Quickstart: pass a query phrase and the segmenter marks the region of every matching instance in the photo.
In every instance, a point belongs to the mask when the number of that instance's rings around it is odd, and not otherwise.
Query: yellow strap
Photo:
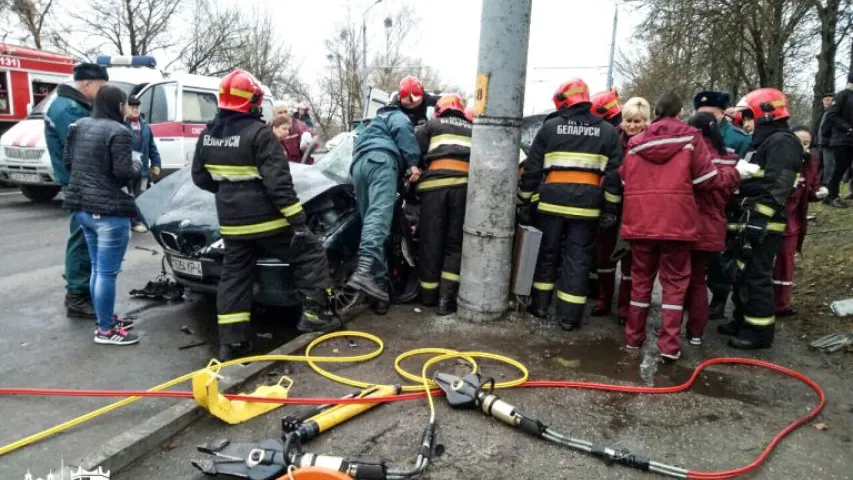
[[[471,137],[461,135],[443,134],[434,136],[430,139],[429,152],[440,146],[454,146],[471,147]]]
[[[605,191],[604,196],[606,201],[612,203],[621,203],[622,201],[622,196],[616,195],[610,193]]]
[[[752,317],[744,315],[745,322],[755,326],[769,326],[775,323],[775,316],[763,317]]]
[[[254,94],[252,92],[240,89],[234,88],[232,87],[230,90],[230,94],[236,96],[247,99],[251,99]]]
[[[519,198],[523,200],[528,200],[533,196],[533,192],[532,191],[528,192],[519,190],[518,193]]]
[[[557,295],[558,299],[568,303],[578,304],[585,305],[587,298],[586,296],[581,296],[569,294],[558,290]]]
[[[764,204],[758,203],[755,207],[755,211],[764,215],[768,217],[773,217],[777,211],[775,209]]]
[[[286,217],[290,217],[298,214],[303,212],[302,204],[298,202],[285,208],[281,209],[281,213]]]
[[[468,177],[449,177],[451,178],[446,178],[422,181],[417,184],[418,191],[430,190],[432,189],[450,186],[458,186],[468,184]]]
[[[598,218],[600,215],[600,209],[595,209],[563,206],[544,202],[540,202],[538,208],[539,211],[563,215],[583,217],[588,218]]]
[[[540,194],[537,193],[537,194],[532,195],[531,199],[531,203],[538,203],[540,199]]]
[[[259,171],[257,167],[253,166],[225,165],[207,164],[206,163],[205,168],[212,173],[225,174],[259,175]]]
[[[427,290],[434,290],[438,288],[440,283],[436,282],[427,282],[421,281],[420,284],[422,289]]]
[[[533,288],[540,291],[552,291],[555,287],[555,283],[541,282],[534,282],[533,284]]]
[[[443,271],[441,273],[441,277],[442,279],[458,283],[460,280],[460,275],[449,272]]]
[[[769,223],[768,224],[768,231],[779,233],[781,233],[785,231],[786,227],[786,223],[775,222],[771,222]]]
[[[249,235],[268,232],[288,226],[289,222],[283,218],[257,224],[240,226],[221,226],[220,229],[221,234],[227,236],[232,236]]]
[[[224,325],[248,322],[250,321],[250,312],[237,312],[239,313],[227,314],[222,314],[218,315],[218,325]]]

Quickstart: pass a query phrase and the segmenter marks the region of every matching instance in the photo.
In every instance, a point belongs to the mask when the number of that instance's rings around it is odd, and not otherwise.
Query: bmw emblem
[[[179,225],[180,228],[185,228],[191,225],[191,221],[187,219],[181,221]]]

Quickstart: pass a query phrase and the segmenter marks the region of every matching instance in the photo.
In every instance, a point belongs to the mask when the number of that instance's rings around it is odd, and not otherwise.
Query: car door
[[[179,115],[179,103],[177,102],[179,87],[175,81],[150,84],[137,95],[140,101],[140,111],[144,118],[150,125],[162,162],[162,169],[167,172],[182,168],[185,164],[185,160],[182,147],[183,139],[183,125],[178,121]]]
[[[180,86],[180,118],[182,126],[182,137],[181,141],[182,157],[186,165],[191,164],[195,150],[196,144],[201,133],[205,128],[207,123],[211,122],[216,117],[218,110],[218,97],[216,91],[184,85]]]

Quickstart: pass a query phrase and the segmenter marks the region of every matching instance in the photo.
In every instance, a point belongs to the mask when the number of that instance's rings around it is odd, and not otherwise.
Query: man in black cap
[[[135,96],[131,95],[128,99],[128,107],[126,113],[126,122],[132,134],[132,154],[134,158],[138,157],[142,164],[142,168],[139,178],[133,181],[129,192],[135,197],[139,197],[148,187],[150,176],[158,177],[161,172],[161,158],[155,142],[153,134],[149,125],[140,115],[140,109],[141,101]],[[132,231],[139,233],[144,233],[148,231],[146,226],[142,222],[140,217],[133,221]]]
[[[703,91],[695,95],[693,102],[696,113],[705,112],[713,114],[717,120],[727,149],[742,158],[746,155],[751,143],[751,135],[731,124],[725,116],[725,110],[730,106],[730,96],[727,92]],[[732,279],[726,268],[728,263],[722,254],[714,254],[709,263],[708,286],[712,293],[712,298],[709,308],[709,319],[719,319],[725,317],[725,309],[732,286]]]
[[[751,143],[751,136],[743,130],[731,124],[725,117],[725,110],[730,106],[730,96],[727,92],[706,91],[697,93],[693,101],[694,109],[697,113],[706,112],[713,114],[716,118],[720,126],[724,141],[728,149],[742,158],[746,155]]]
[[[832,132],[827,121],[828,110],[831,105],[834,96],[834,92],[824,93],[822,100],[824,110],[820,121],[812,135],[813,145],[821,159],[821,169],[820,182],[824,187],[829,185],[834,168],[835,163],[834,158],[834,152],[830,146],[832,134]]]
[[[105,66],[89,63],[80,63],[73,68],[73,83],[60,85],[57,89],[57,96],[48,109],[45,119],[45,138],[53,170],[53,180],[64,188],[68,183],[70,174],[66,169],[62,159],[69,126],[80,118],[87,117],[91,114],[93,101],[99,91],[109,80]],[[81,228],[72,215],[70,225],[70,234],[66,248],[65,273],[67,295],[65,301],[68,317],[96,318],[89,292],[89,285],[91,266],[88,248]]]

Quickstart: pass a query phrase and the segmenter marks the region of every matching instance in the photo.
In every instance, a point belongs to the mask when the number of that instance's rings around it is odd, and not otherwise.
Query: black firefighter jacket
[[[621,203],[621,182],[618,172],[623,153],[619,134],[613,126],[589,112],[589,103],[584,103],[549,114],[533,141],[530,153],[524,164],[519,194],[522,201],[538,202],[538,212],[578,219],[597,219],[603,211],[616,215]]]
[[[288,162],[279,142],[274,138],[270,129],[256,116],[220,111],[219,115],[201,134],[196,147],[192,168],[192,178],[196,185],[215,194],[221,236],[226,237],[248,239],[275,235],[288,226],[302,224],[305,220],[304,213],[294,188]]]
[[[417,185],[418,191],[427,191],[437,188],[467,184],[471,146],[471,140],[473,124],[461,114],[450,113],[431,120],[416,129],[415,133],[421,152],[423,160],[421,165],[425,171]]]

